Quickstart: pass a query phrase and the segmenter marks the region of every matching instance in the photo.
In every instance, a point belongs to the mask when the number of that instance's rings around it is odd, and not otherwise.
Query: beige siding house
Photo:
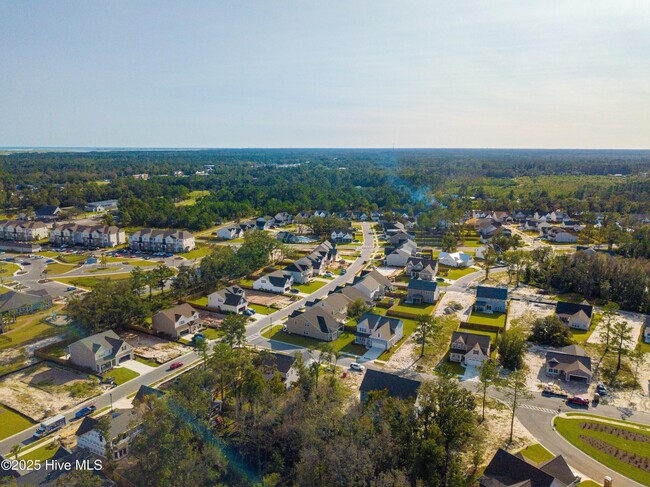
[[[297,312],[292,313],[286,323],[286,329],[287,333],[299,335],[325,341],[332,341],[338,338],[343,330],[344,324],[336,320],[332,312],[321,307],[309,307],[306,311],[301,313]]]
[[[199,313],[187,303],[185,303],[156,313],[152,318],[152,328],[157,333],[166,335],[176,339],[184,334],[197,332],[201,326],[199,319]]]
[[[87,337],[72,343],[69,347],[70,362],[78,366],[87,368],[100,373],[118,365],[122,362],[134,358],[134,351],[133,347],[119,337],[114,331],[109,330],[104,332]]]

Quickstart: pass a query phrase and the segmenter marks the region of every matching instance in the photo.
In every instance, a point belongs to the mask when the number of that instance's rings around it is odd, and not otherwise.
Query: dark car
[[[580,405],[584,406],[588,406],[590,403],[589,399],[579,396],[572,396],[568,398],[567,399],[567,403],[572,404]]]
[[[173,362],[169,367],[170,370],[178,369],[184,365],[183,362]]]
[[[607,394],[607,390],[604,384],[603,383],[599,383],[597,386],[596,391],[600,396],[604,396]]]
[[[87,406],[83,408],[76,413],[75,412],[75,417],[76,419],[80,419],[92,413],[96,410],[96,406],[92,405],[91,406]]]
[[[290,293],[294,294],[298,294],[300,291],[296,288],[292,288],[290,291]]]

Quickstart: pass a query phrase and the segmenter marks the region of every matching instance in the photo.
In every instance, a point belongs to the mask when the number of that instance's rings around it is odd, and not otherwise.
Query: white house
[[[110,412],[110,441],[113,454],[113,460],[118,460],[126,456],[129,450],[129,443],[134,436],[138,434],[139,428],[137,424],[139,417],[135,409],[124,409]],[[107,440],[102,434],[97,427],[99,423],[98,419],[86,416],[81,423],[76,433],[78,447],[89,451],[97,455],[105,458]]]
[[[460,268],[465,268],[470,266],[473,264],[473,260],[472,256],[463,252],[457,252],[451,253],[445,252],[441,252],[438,256],[438,260],[439,264],[444,265],[449,267]]]
[[[371,313],[366,313],[359,318],[356,328],[355,339],[355,343],[366,346],[368,348],[375,348],[381,350],[388,350],[403,337],[403,321],[397,318],[388,317]]]
[[[118,200],[115,199],[111,200],[106,200],[88,203],[85,208],[85,211],[90,212],[102,212],[114,210],[118,210]]]
[[[279,270],[266,275],[264,275],[257,279],[253,284],[253,289],[262,291],[266,291],[280,294],[287,293],[290,291],[293,284],[293,279],[291,275]]]
[[[312,263],[308,258],[304,257],[287,266],[283,271],[291,275],[295,283],[304,284],[312,281],[313,274],[313,267]]]
[[[266,368],[271,370],[272,372],[265,375],[267,379],[271,379],[276,372],[279,374],[282,381],[288,389],[299,379],[299,374],[298,370],[295,366],[296,359],[292,356],[280,353],[271,352],[266,355],[263,363]]]
[[[244,231],[242,227],[238,225],[231,225],[226,227],[220,228],[216,233],[216,237],[226,240],[231,240],[244,237]]]
[[[236,285],[234,285],[217,291],[208,295],[208,307],[219,310],[223,312],[238,314],[246,310],[248,305],[248,301],[246,297],[244,289]]]
[[[331,236],[331,241],[338,243],[352,243],[354,236],[354,231],[351,229],[338,229],[332,231]]]

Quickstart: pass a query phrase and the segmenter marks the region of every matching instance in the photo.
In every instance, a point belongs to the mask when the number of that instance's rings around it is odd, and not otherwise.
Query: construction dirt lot
[[[246,292],[246,297],[250,303],[258,305],[267,306],[271,306],[275,305],[275,307],[282,308],[288,306],[291,302],[290,298],[282,295],[247,289]]]
[[[36,421],[40,421],[47,416],[64,412],[78,404],[102,392],[97,380],[77,371],[52,364],[42,363],[7,376],[0,383],[0,403],[5,405]]]
[[[147,334],[131,331],[121,335],[121,338],[134,347],[134,351],[135,355],[148,359],[153,360],[161,364],[173,359],[189,351],[191,348],[179,343],[167,340]]]

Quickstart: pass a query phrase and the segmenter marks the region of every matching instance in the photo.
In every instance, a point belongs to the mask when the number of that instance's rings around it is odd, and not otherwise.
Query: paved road
[[[277,323],[288,316],[294,311],[304,307],[307,301],[313,301],[314,299],[323,298],[337,287],[345,284],[353,280],[356,273],[361,270],[375,249],[374,238],[370,223],[362,222],[363,243],[360,249],[360,255],[347,269],[346,274],[340,275],[307,297],[299,300],[287,307],[266,316],[262,317],[253,324],[247,327],[247,336],[250,342],[256,345],[261,345],[265,340],[259,334],[263,328],[273,323]]]

